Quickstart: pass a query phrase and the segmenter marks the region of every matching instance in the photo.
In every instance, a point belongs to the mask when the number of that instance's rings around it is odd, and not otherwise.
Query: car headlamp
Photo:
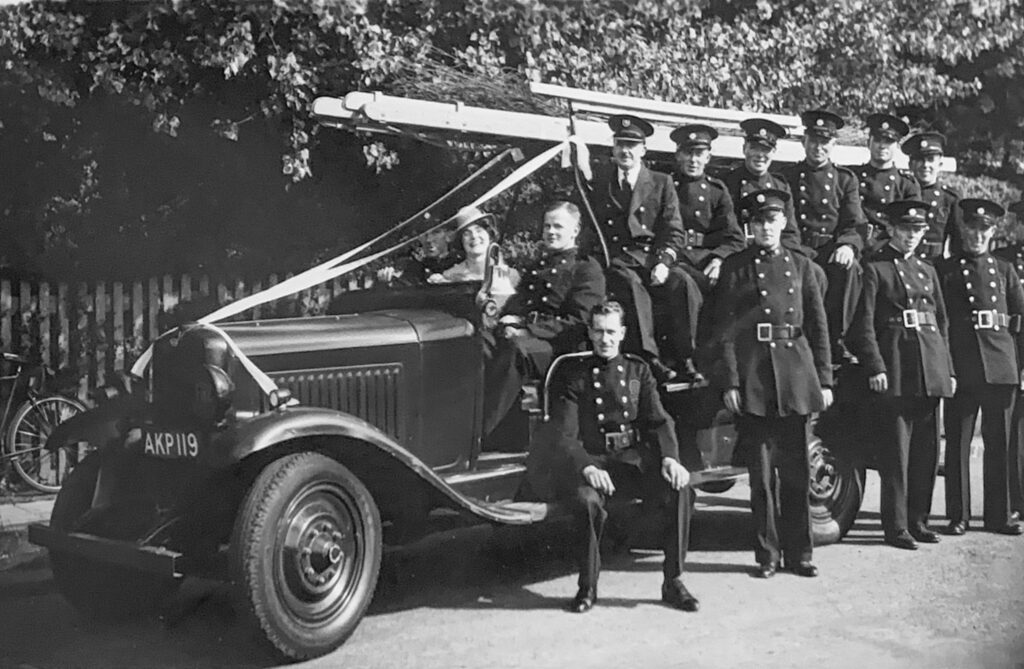
[[[196,419],[211,424],[219,422],[224,416],[230,407],[234,384],[229,375],[220,366],[206,364],[196,369],[192,387],[191,413]]]

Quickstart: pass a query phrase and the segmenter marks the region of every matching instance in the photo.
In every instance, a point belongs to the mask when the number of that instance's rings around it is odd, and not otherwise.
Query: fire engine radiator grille
[[[405,436],[400,403],[401,364],[381,364],[311,370],[301,370],[272,373],[271,377],[278,386],[289,389],[294,397],[304,406],[330,408],[355,415],[372,424],[400,443]]]

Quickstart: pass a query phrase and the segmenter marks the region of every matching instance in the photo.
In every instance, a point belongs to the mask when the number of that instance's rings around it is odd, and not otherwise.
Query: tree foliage
[[[5,186],[0,198],[1,254],[7,265],[54,275],[124,276],[154,271],[291,269],[368,234],[438,194],[465,169],[465,157],[400,140],[386,143],[318,130],[308,112],[314,96],[361,89],[545,112],[548,103],[530,97],[525,83],[534,80],[724,108],[791,113],[810,106],[828,105],[853,118],[892,107],[950,135],[951,146],[967,172],[1019,179],[1024,173],[1024,8],[1011,0],[841,0],[708,0],[571,2],[567,0],[412,0],[225,2],[176,1],[161,3],[30,3],[0,8],[0,170]]]

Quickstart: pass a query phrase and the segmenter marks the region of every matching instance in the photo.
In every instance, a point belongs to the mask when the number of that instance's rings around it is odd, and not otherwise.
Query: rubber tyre
[[[277,653],[288,659],[299,660],[322,656],[341,646],[357,627],[370,604],[378,578],[383,551],[380,513],[369,491],[344,465],[319,453],[302,452],[269,463],[257,477],[242,504],[235,521],[230,561],[232,579],[239,592],[243,613]]]
[[[153,611],[179,587],[180,579],[165,578],[127,568],[98,563],[76,555],[51,550],[49,554],[54,579],[61,594],[84,616],[102,620],[120,620]],[[72,471],[58,495],[51,513],[50,526],[54,529],[69,531],[75,529],[77,522],[90,508],[101,463],[100,453],[91,453]]]
[[[8,425],[3,452],[10,458],[14,470],[23,481],[36,490],[43,492],[57,492],[79,460],[78,443],[51,452],[43,449],[49,436],[58,424],[84,411],[85,407],[78,400],[56,395],[23,402],[16,411]]]
[[[864,466],[857,465],[831,451],[821,439],[815,437],[809,442],[810,478],[810,513],[812,534],[814,545],[824,545],[840,541],[852,528],[863,501],[865,478]]]

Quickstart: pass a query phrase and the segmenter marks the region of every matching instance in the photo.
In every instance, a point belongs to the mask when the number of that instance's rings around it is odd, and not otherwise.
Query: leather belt
[[[977,310],[973,311],[969,319],[975,329],[992,329],[1005,328],[1013,332],[1019,332],[1021,328],[1021,319],[1020,315],[1010,315],[999,312],[993,309],[991,310]]]
[[[906,328],[916,329],[923,325],[937,325],[936,317],[934,312],[928,312],[911,309],[907,309],[902,311],[900,315],[891,317],[889,320],[890,324],[901,325]]]
[[[631,448],[637,445],[639,440],[635,428],[620,432],[604,432],[604,446],[607,453],[612,454]]]
[[[770,323],[758,323],[756,329],[757,341],[764,342],[769,342],[775,340],[796,339],[803,335],[801,326],[793,325],[774,325]]]
[[[827,233],[822,233],[804,230],[801,233],[801,239],[804,244],[816,249],[834,241],[834,235]]]
[[[705,237],[704,233],[692,230],[684,230],[683,235],[683,243],[687,246],[702,246],[704,242]]]

